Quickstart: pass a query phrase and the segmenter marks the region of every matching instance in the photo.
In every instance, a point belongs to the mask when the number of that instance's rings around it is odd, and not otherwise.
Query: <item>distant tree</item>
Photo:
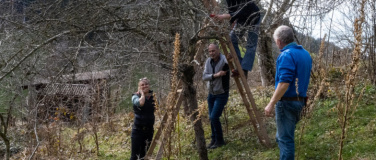
[[[274,63],[273,49],[272,45],[274,42],[272,35],[274,31],[278,26],[283,24],[288,25],[295,29],[296,32],[306,33],[307,29],[309,31],[307,20],[317,17],[323,16],[333,10],[333,9],[344,1],[337,1],[333,0],[327,1],[319,1],[297,0],[272,0],[263,5],[268,9],[266,10],[261,24],[258,47],[258,61],[260,70],[262,85],[265,86],[274,84],[274,76],[275,72]],[[308,32],[307,36],[313,33],[312,32]],[[310,42],[306,43],[310,45]],[[315,40],[311,40],[311,42]]]

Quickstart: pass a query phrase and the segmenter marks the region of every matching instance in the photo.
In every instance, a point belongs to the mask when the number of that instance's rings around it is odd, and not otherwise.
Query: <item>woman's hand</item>
[[[140,94],[139,102],[141,107],[144,105],[145,101],[145,95],[141,88],[142,87],[138,87],[138,94]]]
[[[138,92],[137,93],[141,95],[144,95],[144,93],[142,89],[140,88],[142,87],[138,87]]]

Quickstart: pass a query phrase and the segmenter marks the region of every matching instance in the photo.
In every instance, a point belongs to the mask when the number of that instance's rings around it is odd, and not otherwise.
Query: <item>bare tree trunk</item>
[[[98,135],[98,131],[97,126],[94,126],[93,129],[94,136],[96,147],[97,152],[97,156],[101,155],[99,153],[99,144]]]
[[[372,69],[371,70],[371,76],[373,84],[376,84],[376,57],[375,59],[376,54],[375,50],[376,46],[376,15],[374,14],[373,15],[373,19],[372,17],[373,25],[373,35],[374,35],[371,41],[372,41],[371,47],[372,49],[370,54],[371,56],[370,55]],[[376,9],[376,5],[375,1],[372,3],[373,11],[375,14]]]
[[[7,138],[7,133],[9,125],[10,120],[12,115],[11,114],[14,104],[15,101],[17,97],[15,94],[10,102],[9,108],[6,114],[7,114],[7,117],[5,121],[5,119],[1,113],[0,114],[0,136],[3,140],[6,146],[6,151],[5,156],[4,156],[6,160],[9,160],[10,158],[10,141],[8,137]]]
[[[5,156],[4,156],[6,160],[9,160],[10,156],[10,142],[8,137],[6,136],[7,132],[7,122],[5,122],[4,118],[0,113],[1,127],[0,132],[0,136],[3,140],[6,146],[6,149]]]
[[[182,79],[183,81],[183,95],[186,99],[186,105],[184,110],[187,111],[186,114],[191,117],[190,118],[193,124],[195,133],[196,141],[196,145],[198,150],[199,158],[201,160],[208,160],[207,151],[205,142],[204,131],[203,129],[201,120],[199,116],[198,109],[198,105],[196,95],[196,90],[194,87],[193,82],[193,78],[195,74],[195,70],[193,66],[192,65],[182,64],[184,65],[179,65],[179,71],[183,73]]]
[[[260,69],[261,79],[263,87],[264,86],[273,85],[275,80],[274,77],[275,72],[274,61],[272,51],[272,44],[273,38],[272,40],[271,35],[278,26],[282,23],[284,19],[283,20],[284,15],[289,8],[294,4],[295,0],[284,0],[280,3],[282,4],[277,4],[277,6],[281,6],[277,9],[277,12],[273,13],[271,11],[273,7],[274,0],[271,0],[268,8],[265,15],[262,20],[260,26],[261,26],[260,31],[258,46],[257,48],[258,52],[258,61]],[[267,20],[273,22],[270,24],[266,24]]]
[[[269,34],[269,33],[262,31],[261,30],[259,37],[258,48],[257,46],[258,52],[257,51],[258,58],[258,62],[260,70],[260,74],[262,83],[262,86],[266,86],[273,85],[275,80],[274,79],[275,70],[273,57],[272,54],[272,39]]]

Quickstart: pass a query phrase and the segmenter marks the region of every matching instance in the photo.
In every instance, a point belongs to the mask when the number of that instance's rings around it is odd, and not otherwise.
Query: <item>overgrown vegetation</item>
[[[137,90],[136,84],[139,78],[146,77],[151,80],[151,87],[157,95],[160,105],[156,113],[156,129],[160,124],[162,116],[167,110],[167,93],[177,91],[170,84],[179,81],[178,77],[171,81],[171,71],[175,65],[187,63],[196,65],[196,76],[193,84],[197,90],[198,110],[193,111],[201,116],[205,132],[205,139],[209,141],[210,127],[207,115],[206,91],[201,79],[202,64],[206,57],[204,47],[210,41],[215,41],[220,34],[228,34],[228,23],[219,24],[210,19],[207,14],[225,12],[224,4],[210,4],[218,1],[202,0],[170,0],[156,1],[134,0],[63,0],[53,1],[31,0],[5,0],[0,2],[0,114],[10,118],[3,119],[0,123],[0,132],[6,138],[0,138],[0,157],[9,152],[5,158],[18,159],[128,159],[130,155],[131,132],[133,117],[130,95]],[[262,112],[275,88],[267,85],[273,84],[274,60],[278,54],[272,43],[271,33],[278,25],[285,24],[293,27],[296,32],[296,41],[311,53],[314,60],[314,65],[309,92],[311,102],[309,116],[303,117],[296,130],[296,143],[298,159],[348,159],[374,159],[376,152],[375,119],[376,72],[375,1],[355,0],[291,0],[275,1],[258,1],[265,14],[260,27],[260,36],[257,61],[249,80],[258,109]],[[222,119],[227,145],[214,150],[209,150],[209,159],[277,159],[279,152],[275,142],[272,148],[266,148],[260,144],[253,130],[243,103],[233,84],[231,96]],[[164,158],[179,159],[199,159],[195,146],[194,127],[191,119],[180,110],[167,147]],[[175,33],[180,33],[181,44],[177,50],[181,53],[181,57],[174,60],[172,54]],[[275,137],[275,122],[273,118],[264,118],[269,136],[274,143]],[[322,17],[332,14],[328,28],[323,27]],[[338,15],[331,11],[339,11],[343,19],[336,23],[333,18]],[[326,32],[328,36],[317,35],[312,31],[320,28],[320,34]],[[360,15],[359,8],[364,5],[364,16]],[[48,90],[53,85],[66,87]],[[223,27],[219,34],[212,28]],[[113,71],[114,75],[103,75],[109,70]],[[176,98],[176,93],[170,96],[173,102]],[[245,42],[240,49],[243,56]],[[93,77],[81,76],[90,73]],[[360,17],[364,23],[355,20]],[[6,111],[12,107],[11,113]]]
[[[130,141],[131,125],[133,120],[133,116],[132,112],[120,113],[113,117],[112,124],[106,123],[102,123],[98,124],[98,132],[100,148],[99,154],[97,157],[94,138],[91,134],[82,134],[91,130],[87,128],[81,129],[78,134],[77,127],[64,124],[54,123],[44,130],[41,136],[48,136],[53,139],[46,139],[37,151],[38,157],[53,158],[57,155],[62,159],[128,159],[130,155]],[[225,140],[227,144],[224,146],[208,152],[209,159],[276,159],[279,154],[278,146],[274,143],[273,147],[269,149],[261,145],[252,130],[247,112],[243,106],[237,91],[232,91],[225,113],[221,118],[223,124]],[[301,144],[296,141],[297,152],[300,152],[300,159],[313,160],[332,159],[336,159],[338,155],[338,141],[341,134],[341,130],[339,126],[336,108],[338,101],[333,93],[329,89],[327,97],[317,102],[317,108],[309,119],[304,119],[305,129]],[[376,93],[376,87],[368,84],[366,85],[358,85],[356,89],[356,95],[363,91],[363,99],[360,101],[356,111],[352,116],[358,118],[352,118],[350,124],[346,137],[343,159],[373,159],[376,155],[375,151],[376,147],[376,117],[374,117],[376,101],[375,97]],[[179,125],[174,132],[173,137],[174,141],[171,159],[198,159],[194,141],[195,137],[190,120],[181,113],[178,119]],[[273,93],[273,88],[261,88],[253,89],[260,110],[269,101],[265,95],[269,95]],[[208,142],[210,139],[210,126],[207,115],[207,110],[204,109],[202,120],[205,131],[205,136]],[[271,140],[274,142],[275,130],[275,123],[273,118],[265,118]],[[12,136],[12,141],[24,143],[20,137],[25,137],[28,133],[23,130],[12,130],[16,135]],[[300,129],[303,122],[299,122],[296,131],[296,138],[300,137]],[[23,157],[23,152],[13,156],[14,160]],[[55,130],[59,130],[58,134],[53,134]],[[180,151],[177,146],[181,146]],[[208,107],[204,105],[200,107]]]

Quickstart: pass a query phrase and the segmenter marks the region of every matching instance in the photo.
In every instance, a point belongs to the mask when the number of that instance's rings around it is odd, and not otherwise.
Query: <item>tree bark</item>
[[[284,15],[289,8],[294,4],[295,0],[283,0],[282,4],[277,4],[279,7],[275,13],[270,12],[273,8],[274,0],[272,0],[266,12],[266,14],[263,18],[261,24],[259,39],[257,50],[258,50],[258,61],[260,69],[260,73],[262,84],[262,86],[274,85],[275,79],[274,80],[275,71],[273,55],[272,44],[273,40],[271,35],[278,26],[282,23],[284,19]],[[271,24],[267,24],[267,22],[271,22]]]
[[[9,109],[8,110],[6,120],[5,120],[4,116],[0,114],[0,136],[3,140],[6,146],[6,151],[5,156],[4,156],[6,160],[9,160],[10,158],[10,141],[8,137],[7,136],[8,129],[10,121],[11,115],[15,100],[16,100],[17,96],[18,95],[14,95],[12,99],[12,101],[10,101]]]
[[[203,129],[201,120],[199,116],[197,99],[196,98],[196,90],[194,87],[193,82],[193,78],[195,74],[195,71],[194,66],[185,64],[181,64],[183,65],[179,65],[179,70],[182,74],[183,88],[183,95],[186,99],[185,107],[186,115],[191,117],[189,117],[193,124],[195,133],[196,140],[196,144],[200,160],[208,160],[207,151],[205,142],[204,131]]]
[[[7,135],[7,122],[5,122],[4,118],[0,113],[1,125],[0,132],[0,136],[3,140],[6,146],[6,150],[4,158],[7,160],[9,160],[10,156],[10,143],[9,138],[5,135]],[[9,114],[8,116],[10,116]]]
[[[260,70],[260,74],[262,83],[262,86],[266,86],[273,85],[275,81],[274,77],[275,73],[274,61],[272,51],[272,39],[268,32],[260,31],[258,46],[257,48],[258,52],[257,51],[258,58],[258,62]]]
[[[371,56],[371,60],[372,70],[371,68],[372,72],[371,76],[372,78],[371,80],[375,86],[376,84],[376,57],[375,59],[376,53],[375,51],[376,47],[376,35],[375,37],[376,33],[376,16],[374,13],[372,18],[373,24],[373,34],[371,35],[374,35],[371,41],[372,41],[371,47],[372,49],[370,54]],[[373,7],[373,11],[375,14],[376,8],[376,4],[374,0],[372,7]]]

